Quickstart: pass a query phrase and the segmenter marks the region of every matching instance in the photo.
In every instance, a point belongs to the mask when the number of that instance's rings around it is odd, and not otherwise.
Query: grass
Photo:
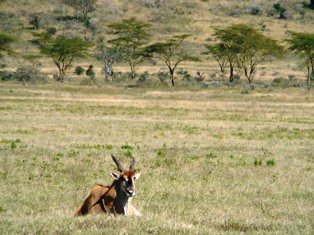
[[[68,84],[22,85],[2,82],[0,92],[0,234],[36,233],[43,234],[91,233],[144,234],[206,234],[210,233],[233,234],[243,233],[254,234],[313,234],[313,151],[314,147],[313,104],[313,92],[295,88],[264,90],[254,90],[247,95],[242,95],[238,87],[220,87],[213,89],[159,88],[143,88],[127,89],[116,87],[81,87]],[[74,218],[73,213],[82,202],[92,185],[97,183],[110,184],[112,180],[108,174],[116,169],[110,158],[110,153],[115,153],[126,163],[133,154],[137,159],[142,175],[137,184],[137,194],[132,203],[144,214],[141,218],[110,217],[103,215]]]

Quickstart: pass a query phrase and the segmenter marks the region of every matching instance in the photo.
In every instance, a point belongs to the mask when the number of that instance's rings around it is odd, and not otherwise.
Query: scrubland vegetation
[[[313,234],[313,152],[314,146],[313,59],[314,31],[312,26],[314,21],[313,1],[285,0],[278,1],[144,0],[52,0],[0,0],[0,7],[0,186],[0,234],[67,234],[71,233],[162,234]],[[116,217],[105,215],[96,215],[74,218],[73,214],[93,185],[98,183],[110,185],[112,180],[108,174],[116,169],[109,156],[113,152],[125,163],[134,155],[143,174],[137,183],[137,194],[132,202],[144,215],[139,218]]]

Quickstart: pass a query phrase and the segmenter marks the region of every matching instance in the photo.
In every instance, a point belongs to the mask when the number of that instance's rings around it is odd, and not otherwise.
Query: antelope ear
[[[113,178],[118,179],[119,177],[119,175],[113,172],[110,173],[110,174]]]
[[[136,173],[134,177],[134,180],[136,180],[140,178],[141,172],[137,173]]]

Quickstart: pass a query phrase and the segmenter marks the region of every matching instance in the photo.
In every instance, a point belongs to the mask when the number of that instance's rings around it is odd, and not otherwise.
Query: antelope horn
[[[114,162],[116,163],[118,170],[119,171],[121,172],[125,169],[122,163],[112,154],[111,155],[111,156]]]
[[[132,171],[134,171],[134,169],[136,162],[135,158],[132,158],[132,160],[130,164],[129,169]]]

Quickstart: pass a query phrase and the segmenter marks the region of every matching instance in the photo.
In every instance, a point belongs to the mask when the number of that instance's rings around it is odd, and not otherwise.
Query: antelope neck
[[[131,202],[132,198],[132,196],[130,196],[125,193],[121,190],[120,185],[121,182],[118,180],[115,185],[116,197],[114,201],[114,207],[115,211],[117,214],[121,214],[126,215],[128,212],[129,203]]]

